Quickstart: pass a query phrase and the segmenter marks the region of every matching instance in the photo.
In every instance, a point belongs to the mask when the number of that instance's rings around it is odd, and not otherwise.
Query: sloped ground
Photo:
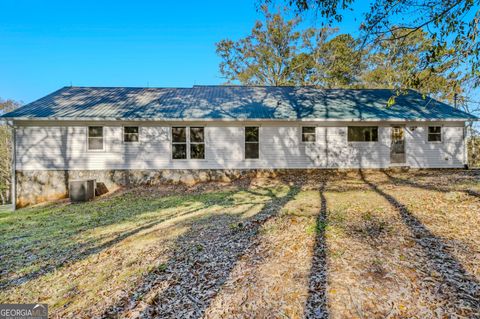
[[[470,318],[480,317],[480,171],[428,170],[405,172],[362,171],[358,172],[336,171],[296,172],[274,178],[245,179],[232,184],[208,184],[191,188],[181,187],[144,188],[126,191],[89,203],[73,205],[62,203],[22,210],[16,213],[0,212],[0,303],[48,303],[52,318],[148,318],[152,317],[201,318],[443,318],[447,317]]]

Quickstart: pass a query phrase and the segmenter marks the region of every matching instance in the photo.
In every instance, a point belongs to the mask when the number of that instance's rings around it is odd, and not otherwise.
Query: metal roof
[[[394,92],[387,89],[321,89],[310,87],[261,87],[239,86],[195,86],[191,88],[144,88],[108,87],[65,87],[46,96],[2,116],[8,119],[36,120],[47,119],[78,120],[322,120],[359,121],[392,120],[460,120],[477,119],[476,117],[439,101],[426,97],[414,91],[398,96],[394,105],[387,108],[387,102]]]

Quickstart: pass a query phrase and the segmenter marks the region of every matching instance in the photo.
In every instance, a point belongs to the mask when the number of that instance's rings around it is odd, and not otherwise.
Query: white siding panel
[[[428,135],[428,126],[418,126],[415,130],[407,129],[406,141],[407,145],[407,164],[412,167],[423,168],[432,167],[439,168],[462,167],[464,163],[464,156],[465,152],[464,143],[464,128],[456,126],[442,126],[442,142],[428,142],[427,133]]]
[[[123,128],[121,124],[105,125],[104,136],[105,149],[101,151],[86,151],[87,127],[77,123],[73,126],[40,126],[21,126],[17,128],[17,169],[25,170],[58,169],[154,169],[221,168],[354,168],[362,167],[381,168],[390,166],[390,124],[379,123],[379,142],[347,142],[347,127],[350,123],[327,123],[316,127],[316,143],[301,143],[301,123],[262,123],[260,127],[260,160],[244,160],[244,125],[239,123],[218,123],[206,124],[205,129],[206,154],[204,160],[171,160],[170,126],[164,123],[140,125],[140,143],[123,143]],[[420,123],[413,131],[408,124],[406,130],[407,165],[414,167],[462,167],[464,158],[463,131],[463,123],[444,125],[442,143],[427,143],[427,125]]]

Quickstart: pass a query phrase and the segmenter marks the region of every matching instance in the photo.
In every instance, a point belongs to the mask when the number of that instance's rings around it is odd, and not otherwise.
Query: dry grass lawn
[[[131,189],[89,203],[72,205],[65,202],[24,209],[14,213],[0,211],[0,303],[47,303],[52,318],[181,318],[480,318],[480,172],[456,170],[421,170],[417,171],[300,171],[279,176],[245,179],[229,185],[223,184]]]

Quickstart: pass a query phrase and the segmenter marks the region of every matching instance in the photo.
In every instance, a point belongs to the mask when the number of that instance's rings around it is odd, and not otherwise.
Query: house
[[[476,120],[475,116],[413,91],[397,97],[394,106],[386,107],[394,92],[384,89],[320,89],[308,87],[195,86],[191,88],[131,88],[65,87],[3,116],[14,128],[16,203],[21,206],[67,195],[68,180],[72,178],[91,177],[111,188],[130,183],[154,183],[166,180],[190,182],[207,179],[224,178],[252,169],[349,168],[386,168],[394,166],[405,166],[417,168],[462,168],[466,164],[465,127],[467,121]]]

